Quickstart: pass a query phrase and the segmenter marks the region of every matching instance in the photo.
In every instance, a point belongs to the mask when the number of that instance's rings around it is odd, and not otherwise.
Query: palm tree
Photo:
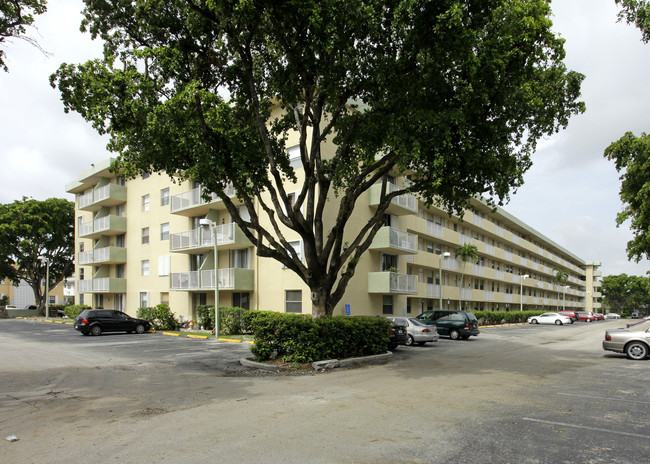
[[[462,309],[462,291],[464,287],[465,268],[467,261],[471,261],[474,263],[478,263],[479,259],[478,250],[477,246],[470,243],[466,243],[461,246],[455,249],[454,255],[456,259],[460,259],[463,263],[463,267],[461,279],[461,290],[459,296],[460,309]]]
[[[560,267],[555,267],[553,270],[555,274],[553,278],[553,282],[561,287],[568,281],[569,275],[568,271]],[[558,288],[557,310],[559,310],[559,295],[560,293]]]

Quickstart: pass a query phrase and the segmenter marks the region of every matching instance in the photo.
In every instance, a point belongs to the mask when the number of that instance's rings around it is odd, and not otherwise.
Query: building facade
[[[151,174],[128,181],[108,170],[112,159],[107,159],[80,173],[77,179],[66,186],[66,190],[76,195],[76,303],[99,308],[119,309],[135,314],[138,308],[165,303],[184,320],[196,319],[196,306],[215,302],[215,260],[220,305],[286,312],[311,313],[309,289],[294,273],[276,261],[256,256],[254,247],[230,217],[222,201],[214,196],[205,201],[200,186],[189,182],[172,182],[167,174]],[[388,210],[382,227],[358,266],[344,296],[333,314],[374,315],[379,314],[416,315],[425,310],[439,308],[502,311],[570,309],[600,311],[600,263],[583,260],[501,209],[495,211],[477,200],[474,204],[476,211],[467,211],[462,220],[433,207],[428,208],[413,195],[403,195],[395,199]],[[379,203],[380,187],[378,183],[358,201],[358,228]],[[478,263],[465,262],[455,257],[456,248],[467,243],[476,245],[479,257]],[[567,272],[567,280],[561,284],[553,282],[558,268]],[[298,254],[302,252],[301,239],[288,237]],[[338,208],[333,204],[325,213],[335,215]],[[397,185],[407,180],[390,178],[389,183]],[[213,222],[211,229],[202,218]]]

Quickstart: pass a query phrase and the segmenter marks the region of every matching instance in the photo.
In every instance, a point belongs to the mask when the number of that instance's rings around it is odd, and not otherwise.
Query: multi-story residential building
[[[309,313],[311,309],[308,287],[291,271],[276,261],[256,256],[254,247],[230,217],[223,203],[215,196],[205,201],[200,186],[189,182],[173,183],[166,174],[153,174],[127,181],[109,171],[110,158],[80,173],[77,180],[67,185],[65,190],[76,195],[76,303],[136,312],[139,307],[168,303],[174,313],[185,319],[194,319],[197,305],[214,303],[215,277],[214,236],[217,239],[219,305],[287,312]],[[583,260],[500,208],[495,211],[479,201],[474,202],[477,211],[468,211],[462,220],[433,207],[427,208],[413,195],[404,195],[394,200],[385,217],[385,224],[362,259],[342,301],[337,306],[333,314],[367,314],[415,314],[437,307],[495,311],[505,310],[600,309],[600,263]],[[473,243],[478,249],[479,261],[465,263],[455,258],[455,250],[464,243]],[[367,215],[377,206],[380,192],[378,184],[366,193]],[[560,286],[553,282],[557,267],[567,271],[569,279]],[[218,225],[213,229],[201,224],[205,217]],[[292,244],[300,255],[303,245],[297,238]]]
[[[14,305],[21,308],[36,304],[33,291],[29,284],[22,279],[17,286],[7,279],[2,279],[0,282],[0,297],[6,296],[8,299],[8,304]],[[71,280],[73,288],[74,287],[74,278],[67,278],[49,291],[48,295],[49,299],[49,304],[62,304],[67,300],[72,300],[75,294],[73,289],[69,289],[69,281]],[[41,291],[45,292],[43,286]]]

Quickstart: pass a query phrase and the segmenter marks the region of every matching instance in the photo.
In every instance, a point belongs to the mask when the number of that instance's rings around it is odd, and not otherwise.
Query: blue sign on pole
[[[350,316],[351,314],[351,309],[350,304],[345,304],[345,314],[346,316]]]

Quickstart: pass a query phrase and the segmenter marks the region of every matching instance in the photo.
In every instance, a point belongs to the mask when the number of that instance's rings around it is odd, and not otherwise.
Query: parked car
[[[439,335],[445,335],[454,340],[462,339],[465,340],[470,338],[470,336],[477,336],[480,332],[478,328],[478,321],[475,315],[469,311],[455,310],[430,310],[424,312],[416,317],[419,321],[427,325],[435,325]]]
[[[592,322],[596,320],[595,316],[590,312],[578,312],[577,314],[580,322]]]
[[[135,332],[140,334],[150,330],[151,326],[148,321],[141,319],[133,318],[123,312],[114,310],[83,310],[75,320],[74,325],[75,329],[85,335],[92,335],[97,336],[104,332],[125,332],[130,333]]]
[[[574,311],[557,311],[557,314],[568,316],[572,321],[572,323],[579,320],[576,312]]]
[[[606,319],[620,319],[621,317],[619,314],[615,313],[608,313],[604,315],[605,320]]]
[[[593,313],[594,316],[597,321],[600,320],[604,320],[604,315],[601,313]]]
[[[572,319],[568,316],[553,312],[545,313],[538,316],[533,316],[528,318],[527,322],[531,324],[554,324],[556,325],[571,324],[573,323]]]
[[[633,312],[632,314],[631,312],[631,318],[634,319],[638,319],[642,318],[641,314],[637,312]]]
[[[388,317],[392,321],[406,326],[407,335],[407,339],[404,344],[410,346],[417,342],[421,346],[428,342],[437,342],[439,338],[436,326],[427,325],[414,318],[398,317]]]
[[[625,353],[628,358],[634,360],[641,360],[646,358],[650,353],[650,328],[644,331],[631,331],[628,329],[614,329],[605,331],[605,339],[602,344],[604,350],[620,353]]]
[[[390,337],[389,341],[388,350],[393,351],[401,344],[406,344],[408,339],[407,333],[407,329],[406,325],[391,320],[391,326]]]

